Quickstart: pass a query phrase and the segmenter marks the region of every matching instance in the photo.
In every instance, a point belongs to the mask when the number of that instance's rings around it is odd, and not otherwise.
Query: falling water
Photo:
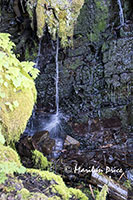
[[[59,113],[59,90],[58,86],[59,80],[59,66],[58,61],[59,47],[59,39],[57,35],[57,40],[56,55],[56,97],[55,101],[56,105],[56,113],[57,117]]]
[[[59,39],[57,35],[57,39],[56,54],[55,60],[56,62],[56,79],[55,77],[56,83],[56,93],[55,98],[56,110],[56,114],[52,115],[50,121],[51,122],[47,124],[45,128],[50,132],[54,130],[54,135],[52,135],[52,137],[56,137],[56,132],[60,131],[56,129],[58,129],[60,125],[59,112],[59,90],[58,86],[59,80],[59,66],[58,62],[59,46]]]
[[[37,57],[35,66],[38,70],[39,68],[39,66],[38,66],[40,58],[41,53],[41,49],[42,37],[39,42],[39,45]]]
[[[117,0],[119,6],[119,10],[120,22],[121,26],[125,25],[124,24],[124,16],[122,7],[121,0]]]

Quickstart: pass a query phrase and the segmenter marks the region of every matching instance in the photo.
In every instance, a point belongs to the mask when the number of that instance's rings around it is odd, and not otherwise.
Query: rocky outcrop
[[[59,86],[60,108],[62,112],[68,114],[74,118],[81,122],[87,122],[88,118],[99,117],[110,117],[116,115],[120,117],[124,125],[130,117],[129,116],[128,108],[130,107],[131,100],[130,96],[131,86],[131,75],[132,55],[133,53],[131,48],[132,38],[132,23],[131,21],[132,17],[131,13],[130,2],[126,2],[121,1],[125,16],[125,26],[122,28],[119,27],[120,23],[119,8],[116,1],[112,0],[111,2],[95,0],[86,0],[78,18],[74,33],[74,48],[66,51],[60,48],[59,55],[59,59],[60,79]],[[42,72],[37,82],[38,94],[38,105],[47,111],[48,110],[53,111],[55,108],[54,101],[55,87],[54,81],[55,75],[55,51],[51,43],[47,43],[46,40],[48,41],[48,35],[42,40],[42,45],[46,46],[48,44],[49,48],[41,51],[42,55],[46,54],[40,61]],[[52,53],[50,56],[50,48]]]
[[[51,1],[52,0],[47,1],[41,0],[36,1],[34,0],[28,0],[27,3],[27,9],[30,16],[32,20],[32,28],[33,26],[33,21],[37,20],[36,21],[37,25],[37,34],[40,39],[43,35],[44,33],[44,28],[46,28],[46,24],[47,25],[49,33],[51,34],[53,39],[55,39],[57,34],[61,39],[61,43],[64,47],[69,45],[71,46],[72,41],[73,37],[74,25],[76,21],[80,11],[84,3],[84,0],[62,0],[64,1],[59,0]],[[36,19],[33,18],[35,18],[34,13],[35,12],[36,14]]]

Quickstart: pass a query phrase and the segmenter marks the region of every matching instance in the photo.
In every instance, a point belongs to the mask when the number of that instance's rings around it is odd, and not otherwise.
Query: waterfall
[[[38,66],[39,62],[41,53],[41,49],[42,37],[39,41],[39,45],[37,57],[35,66],[38,70],[39,68]]]
[[[57,117],[59,113],[59,90],[58,86],[59,80],[59,66],[58,61],[59,47],[59,39],[57,35],[57,40],[56,55],[56,96],[55,100],[56,108],[56,113]]]
[[[59,111],[59,90],[58,86],[59,82],[59,66],[58,62],[59,46],[59,39],[57,35],[57,39],[56,52],[55,60],[56,66],[56,79],[55,77],[56,85],[56,89],[55,100],[56,110],[56,114],[52,115],[50,121],[46,126],[45,129],[49,131],[49,132],[53,132],[51,133],[51,137],[55,137],[57,136],[56,133],[57,132],[60,130],[57,131],[58,127],[59,128],[58,126],[60,126]]]
[[[119,7],[119,11],[120,21],[120,25],[123,26],[124,26],[124,16],[122,7],[121,0],[117,0]]]

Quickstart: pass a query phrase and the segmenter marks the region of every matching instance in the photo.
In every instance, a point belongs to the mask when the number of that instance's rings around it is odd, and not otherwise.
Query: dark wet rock
[[[88,132],[88,123],[86,122],[87,123],[78,122],[80,123],[74,122],[76,123],[71,123],[71,124],[73,131],[79,135],[83,136],[84,135]]]
[[[32,143],[34,147],[34,148],[40,151],[46,156],[46,155],[50,155],[52,152],[53,148],[55,144],[55,142],[53,138],[52,140],[49,136],[49,132],[47,131],[43,131],[35,133],[33,137],[32,138]]]
[[[88,124],[88,128],[89,132],[93,132],[97,131],[100,132],[101,130],[101,122],[99,118],[95,118],[93,119],[89,119]]]
[[[25,136],[21,138],[17,144],[17,146],[16,144],[17,150],[18,152],[21,157],[21,158],[26,157],[31,158],[32,154],[31,151],[34,150],[34,145],[33,147],[31,137],[27,136]]]
[[[119,117],[113,117],[111,118],[106,119],[108,118],[106,118],[102,120],[102,124],[104,128],[113,128],[111,129],[116,128],[120,128],[122,124],[121,125],[121,121]]]
[[[16,146],[18,152],[21,158],[22,163],[27,167],[33,167],[34,165],[32,158],[32,152],[33,150],[37,150],[43,153],[43,155],[48,157],[48,156],[52,155],[52,152],[55,145],[55,140],[50,138],[49,135],[48,131],[40,131],[42,132],[37,132],[33,137],[29,136],[23,136],[19,141]]]

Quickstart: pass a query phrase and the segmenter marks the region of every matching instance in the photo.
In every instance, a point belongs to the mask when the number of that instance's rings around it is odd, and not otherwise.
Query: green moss
[[[38,71],[37,69],[33,68],[34,63],[32,62],[20,62],[13,53],[12,50],[14,43],[11,42],[9,38],[9,34],[0,33],[0,119],[1,131],[5,138],[6,142],[6,144],[12,144],[19,139],[20,135],[24,130],[26,126],[28,120],[32,113],[32,111],[34,104],[36,100],[36,91],[35,87],[34,78],[36,78]]]
[[[99,191],[96,197],[96,200],[106,200],[106,198],[108,190],[108,186],[106,185],[105,184],[100,192]]]
[[[13,162],[17,163],[18,166],[21,166],[20,160],[18,155],[11,147],[2,145],[1,143],[0,146],[0,163],[5,162],[9,161],[7,162]]]
[[[133,185],[131,182],[131,180],[126,180],[123,184],[127,189],[131,190]]]
[[[0,145],[0,183],[2,183],[7,179],[6,175],[11,174],[15,173],[13,172],[24,173],[26,169],[21,165],[18,154],[10,147],[9,146],[5,146],[1,144]]]
[[[93,25],[92,31],[89,35],[88,33],[88,39],[93,42],[95,42],[99,40],[100,39],[99,36],[100,38],[100,33],[104,31],[106,27],[107,23],[108,15],[108,7],[107,2],[106,4],[104,0],[95,0],[96,9],[95,13],[96,13],[95,21]]]
[[[53,196],[53,197],[48,198],[48,200],[61,200],[61,198],[57,196]]]
[[[40,169],[43,170],[47,168],[49,166],[50,162],[49,163],[46,157],[44,157],[44,155],[42,153],[36,150],[34,151],[33,152],[32,157],[34,164],[34,168]]]
[[[27,172],[32,174],[32,175],[36,174],[42,176],[40,177],[46,180],[52,181],[53,179],[53,183],[50,188],[52,191],[54,193],[61,197],[62,198],[58,198],[57,196],[57,199],[65,200],[69,200],[69,198],[73,197],[71,196],[75,196],[76,199],[87,200],[87,197],[79,190],[78,190],[71,188],[70,189],[66,187],[66,186],[62,179],[59,175],[55,175],[54,173],[46,171],[41,171],[33,169],[27,169]],[[48,199],[51,200],[51,198]]]
[[[82,193],[79,189],[69,188],[69,191],[71,195],[76,197],[77,199],[82,200],[88,200],[88,199],[85,194]]]
[[[34,42],[33,46],[35,47],[32,48],[28,46],[26,47],[25,52],[25,60],[31,61],[36,59],[37,55],[38,47],[37,48],[37,43]]]
[[[30,192],[26,189],[24,188],[22,188],[18,193],[22,195],[22,199],[24,200],[28,200],[31,196]]]
[[[34,0],[28,0],[27,7],[29,13],[29,17],[30,15],[33,22],[34,15],[30,13],[33,13],[34,9],[36,9],[37,30],[37,34],[39,38],[43,36],[43,30],[45,26],[46,23],[48,27],[48,29],[54,40],[56,38],[56,34],[58,34],[61,39],[61,43],[63,47],[72,45],[72,41],[74,28],[74,24],[76,23],[77,18],[84,3],[84,0],[71,0],[73,1],[64,0],[60,1],[56,0],[55,1],[51,0],[46,1],[44,0],[38,0],[36,5],[35,7]]]
[[[1,144],[5,144],[5,139],[1,132],[1,130],[2,126],[0,124],[0,142]]]

